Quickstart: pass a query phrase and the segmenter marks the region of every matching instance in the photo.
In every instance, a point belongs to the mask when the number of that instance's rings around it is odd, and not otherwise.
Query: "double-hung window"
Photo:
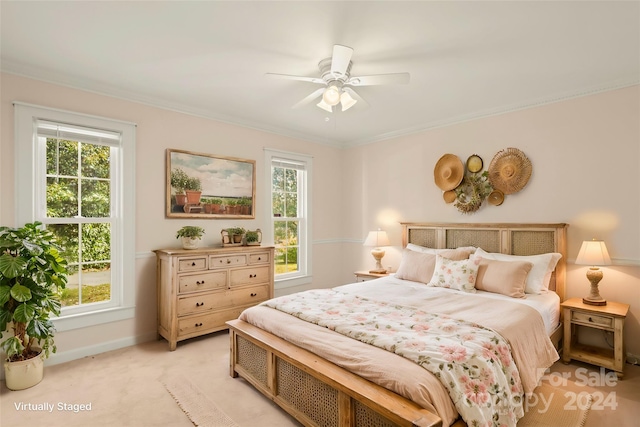
[[[310,156],[271,150],[265,150],[269,173],[267,181],[270,185],[270,210],[269,214],[271,225],[269,232],[275,246],[275,277],[276,287],[280,288],[310,283],[311,279],[310,198],[312,160]]]
[[[39,221],[56,235],[69,267],[68,283],[61,297],[62,306],[61,315],[55,321],[58,331],[128,318],[133,315],[135,288],[135,225],[134,177],[135,125],[107,119],[16,103],[16,143],[18,166],[16,181],[17,220],[21,223]]]

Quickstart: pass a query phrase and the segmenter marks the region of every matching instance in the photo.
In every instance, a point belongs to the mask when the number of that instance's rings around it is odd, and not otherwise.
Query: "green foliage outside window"
[[[46,185],[47,218],[72,218],[77,217],[101,219],[110,217],[111,205],[110,148],[106,146],[49,138],[46,143],[47,187]],[[108,272],[110,268],[111,250],[111,230],[108,222],[76,224],[49,224],[47,228],[55,234],[63,249],[63,255],[69,262],[70,275],[80,271],[87,274],[94,272]],[[83,298],[81,289],[86,289],[86,283],[66,288],[63,297],[63,305],[73,305],[89,302]],[[92,285],[110,289],[110,279],[105,279],[109,283],[92,283]],[[109,292],[101,291],[99,300],[110,300]]]

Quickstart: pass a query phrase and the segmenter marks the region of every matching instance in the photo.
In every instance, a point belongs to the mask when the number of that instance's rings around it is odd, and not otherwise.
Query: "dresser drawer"
[[[269,285],[267,284],[251,287],[237,289],[232,291],[231,297],[233,306],[238,306],[255,305],[268,299],[269,299]]]
[[[263,267],[256,267],[233,270],[230,273],[230,287],[270,282],[270,276],[269,278],[270,271],[269,266],[265,266]]]
[[[227,271],[220,271],[218,272],[213,272],[188,275],[180,275],[178,279],[179,281],[179,294],[188,293],[226,287],[227,281]]]
[[[262,252],[260,253],[254,253],[249,255],[249,264],[253,265],[254,264],[268,264],[271,262],[270,257],[270,253],[268,252]]]
[[[225,291],[211,292],[207,292],[179,298],[177,305],[177,315],[182,316],[214,310],[233,305],[232,304],[231,292],[227,290]]]
[[[227,321],[237,319],[240,314],[243,310],[242,308],[230,308],[232,309],[201,315],[191,316],[178,320],[178,339],[184,338],[186,336],[195,336],[200,335],[209,331],[225,329]]]
[[[211,269],[226,268],[247,265],[247,254],[238,254],[236,255],[210,256],[209,261],[209,268]]]
[[[207,268],[207,260],[206,255],[202,257],[185,259],[180,257],[178,264],[178,272],[184,272],[206,270]]]
[[[611,317],[602,316],[574,311],[572,311],[572,321],[588,325],[596,325],[608,328],[613,328],[613,318]]]

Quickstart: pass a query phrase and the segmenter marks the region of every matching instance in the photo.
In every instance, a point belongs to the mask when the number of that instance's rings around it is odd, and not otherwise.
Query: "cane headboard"
[[[550,283],[550,289],[555,291],[563,302],[565,293],[567,244],[566,232],[568,225],[563,223],[549,224],[505,223],[417,223],[403,222],[402,227],[402,243],[404,248],[409,243],[432,248],[446,248],[451,249],[464,246],[472,246],[479,247],[488,252],[494,252],[515,255],[533,255],[552,252],[561,253],[562,257],[557,264]]]

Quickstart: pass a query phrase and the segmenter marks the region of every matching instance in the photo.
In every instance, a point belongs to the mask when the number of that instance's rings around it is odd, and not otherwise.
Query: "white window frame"
[[[265,148],[265,189],[264,193],[268,198],[262,206],[265,206],[263,217],[269,225],[263,235],[263,241],[274,243],[274,221],[279,218],[274,218],[272,209],[273,191],[272,165],[278,160],[291,161],[304,164],[304,179],[298,185],[302,184],[302,189],[299,188],[299,201],[302,211],[299,217],[299,251],[298,255],[299,271],[275,276],[275,289],[281,289],[308,284],[312,282],[312,221],[311,210],[312,168],[312,157],[307,155]]]
[[[112,250],[111,264],[112,276],[111,301],[76,307],[64,307],[59,317],[52,320],[58,331],[72,330],[100,324],[108,323],[134,317],[135,311],[135,185],[125,185],[125,183],[135,183],[135,124],[127,122],[56,109],[15,102],[14,106],[15,118],[15,139],[16,161],[15,192],[16,222],[20,224],[36,221],[47,223],[46,218],[45,204],[41,199],[46,190],[46,153],[43,146],[43,138],[37,135],[37,122],[40,120],[102,130],[120,134],[120,141],[112,146],[112,159],[116,161],[112,167],[112,232],[111,236]]]

